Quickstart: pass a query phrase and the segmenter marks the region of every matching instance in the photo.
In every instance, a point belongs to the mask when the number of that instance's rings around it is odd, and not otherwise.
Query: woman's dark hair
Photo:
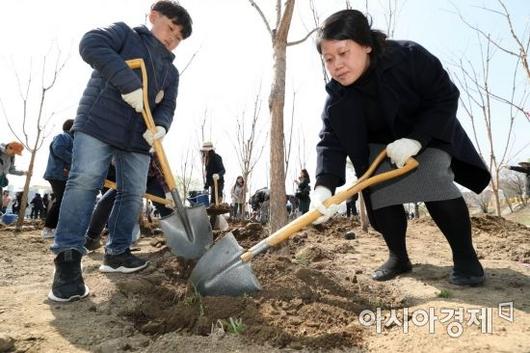
[[[73,119],[68,119],[63,123],[62,130],[65,132],[69,132],[73,125],[74,121]]]
[[[302,176],[303,174],[304,179],[305,179],[309,182],[310,182],[310,178],[308,173],[306,169],[302,169],[301,172]]]
[[[151,6],[151,10],[157,11],[171,20],[174,24],[182,27],[182,32],[183,40],[187,38],[191,35],[192,31],[192,21],[191,17],[185,8],[180,5],[175,1],[167,0],[160,0],[155,3]]]
[[[352,40],[362,46],[368,46],[372,48],[371,57],[379,57],[384,50],[385,45],[385,41],[387,37],[382,31],[371,29],[371,21],[360,11],[351,9],[347,9],[335,13],[327,18],[317,32],[316,45],[319,54],[322,54],[321,49],[321,42],[324,40]]]
[[[213,150],[210,150],[206,151],[202,151],[203,155],[204,166],[205,165],[206,167],[214,157],[215,153],[215,151]]]

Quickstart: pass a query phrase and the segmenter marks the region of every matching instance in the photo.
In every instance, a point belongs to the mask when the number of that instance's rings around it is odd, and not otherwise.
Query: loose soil
[[[410,221],[407,240],[414,271],[389,282],[375,282],[370,279],[371,271],[387,259],[386,247],[380,235],[374,231],[362,232],[358,224],[350,219],[337,218],[320,227],[308,227],[292,238],[284,248],[271,250],[252,260],[252,268],[264,290],[239,297],[200,297],[186,281],[195,263],[173,256],[166,246],[163,235],[152,235],[151,229],[142,229],[144,234],[133,250],[152,261],[148,268],[137,274],[104,274],[97,271],[103,256],[102,249],[92,253],[83,259],[85,280],[91,291],[89,297],[78,302],[59,304],[47,300],[53,269],[53,257],[48,248],[51,242],[40,237],[40,225],[27,226],[20,234],[7,227],[0,229],[0,352],[268,352],[454,352],[530,352],[530,228],[495,216],[472,217],[474,243],[488,274],[484,287],[463,288],[450,284],[447,280],[451,267],[449,246],[430,218]],[[249,247],[267,235],[267,229],[255,223],[230,223],[230,230],[243,247]],[[453,339],[448,332],[455,318],[443,323],[444,310],[464,310],[463,331]],[[484,333],[480,324],[467,325],[473,309],[491,310],[491,333]],[[428,327],[416,325],[414,313],[422,309],[434,312],[438,319],[431,334]],[[363,310],[381,314],[383,319],[380,329],[374,325],[362,325],[359,318]],[[499,316],[498,304],[513,302],[514,318],[511,322]],[[386,322],[392,314],[397,314],[399,324]],[[408,333],[404,333],[403,318],[407,310]],[[355,239],[344,238],[347,231],[355,232]],[[215,232],[215,238],[223,237],[224,232]]]

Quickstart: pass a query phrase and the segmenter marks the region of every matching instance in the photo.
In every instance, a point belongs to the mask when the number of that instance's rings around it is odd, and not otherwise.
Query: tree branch
[[[310,37],[314,32],[318,30],[318,27],[315,27],[305,35],[302,39],[291,42],[287,42],[287,46],[291,46],[296,45],[302,43]]]
[[[274,40],[274,35],[272,30],[263,12],[260,7],[256,4],[254,0],[249,0],[250,4],[254,7],[262,19],[265,25],[267,30],[271,36],[272,40]]]
[[[15,136],[18,141],[22,141],[22,140],[15,131],[12,126],[7,116],[7,115],[4,104],[3,105],[3,101],[0,97],[0,106],[1,106],[4,118],[7,124],[9,129],[14,136]]]

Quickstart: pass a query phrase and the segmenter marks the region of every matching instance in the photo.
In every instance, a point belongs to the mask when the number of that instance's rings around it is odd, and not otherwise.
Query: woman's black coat
[[[225,169],[223,164],[222,157],[216,153],[211,152],[211,156],[208,163],[205,167],[206,172],[206,176],[205,189],[209,187],[213,187],[214,184],[213,179],[213,174],[219,174],[219,183],[223,183],[224,179]]]
[[[389,41],[383,56],[379,59],[375,68],[375,75],[378,82],[380,107],[386,122],[396,140],[404,137],[419,140],[423,147],[434,145],[448,152],[452,157],[451,167],[455,174],[455,181],[477,193],[481,192],[488,184],[491,176],[483,161],[475,149],[456,117],[459,93],[438,59],[416,43],[408,41]],[[326,87],[329,95],[322,115],[323,127],[317,147],[317,156],[316,185],[323,185],[333,189],[345,183],[345,162],[347,156],[352,160],[357,176],[361,175],[367,170],[369,153],[365,121],[358,91],[349,87],[345,87],[333,80]]]

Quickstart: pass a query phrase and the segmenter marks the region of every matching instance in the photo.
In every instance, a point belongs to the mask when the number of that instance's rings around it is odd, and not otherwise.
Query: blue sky
[[[243,114],[251,114],[254,99],[261,85],[262,109],[260,128],[263,145],[269,119],[267,101],[272,65],[270,39],[260,18],[247,0],[181,0],[182,4],[190,11],[194,21],[194,34],[177,48],[175,64],[181,70],[192,55],[198,53],[182,77],[174,123],[164,142],[172,169],[177,170],[183,155],[189,147],[196,152],[201,142],[200,123],[206,117],[206,138],[212,140],[225,161],[227,172],[227,185],[231,185],[240,172],[234,153],[235,120]],[[41,178],[47,158],[47,146],[52,136],[60,131],[60,126],[65,119],[74,117],[78,101],[91,70],[79,57],[76,47],[82,34],[93,27],[102,26],[121,20],[132,26],[144,23],[144,16],[151,2],[143,0],[43,1],[18,0],[0,3],[0,29],[3,34],[0,56],[0,97],[13,124],[20,130],[21,108],[13,69],[16,68],[24,82],[32,57],[34,81],[38,86],[41,60],[54,41],[70,58],[47,103],[46,112],[58,112],[48,127],[49,136],[38,153],[33,182],[46,184]],[[288,174],[287,192],[295,186],[290,182],[298,172],[301,160],[312,176],[315,168],[315,146],[320,125],[320,114],[325,97],[320,63],[313,42],[309,40],[302,44],[288,49],[287,95],[284,124],[290,125],[292,95],[296,91],[292,162]],[[451,2],[407,0],[400,13],[395,38],[416,40],[440,58],[449,71],[453,70],[451,63],[463,55],[476,61],[476,35],[460,21]],[[462,14],[471,22],[480,26],[497,38],[511,44],[505,24],[501,18],[478,7],[498,8],[497,1],[481,1],[467,0],[456,3]],[[514,59],[497,52],[492,71],[492,84],[496,91],[507,96]],[[514,161],[530,158],[530,123],[519,116],[516,123],[515,142],[511,149]],[[306,0],[298,0],[289,39],[300,39],[312,25]],[[530,18],[530,7],[525,0],[505,1],[521,36]],[[266,185],[268,176],[268,147],[257,166],[251,186],[253,190]],[[507,110],[501,105],[496,105],[494,121],[499,147],[505,137]],[[315,0],[322,19],[345,6],[343,0]],[[387,1],[370,1],[369,6],[374,18],[374,28],[385,28],[383,15],[378,5]],[[13,140],[1,116],[4,128],[0,132],[0,141]],[[29,162],[27,153],[21,158],[17,158],[17,165],[23,169]],[[471,132],[468,119],[462,113],[459,118],[467,131]],[[364,9],[365,1],[350,1],[354,8]],[[37,103],[33,95],[29,113],[35,114]],[[24,178],[12,177],[12,182],[21,186]],[[199,161],[196,154],[196,177],[200,180]],[[272,20],[272,8],[263,8]],[[268,0],[255,0],[259,4],[272,3]],[[529,78],[521,83],[529,86]]]

